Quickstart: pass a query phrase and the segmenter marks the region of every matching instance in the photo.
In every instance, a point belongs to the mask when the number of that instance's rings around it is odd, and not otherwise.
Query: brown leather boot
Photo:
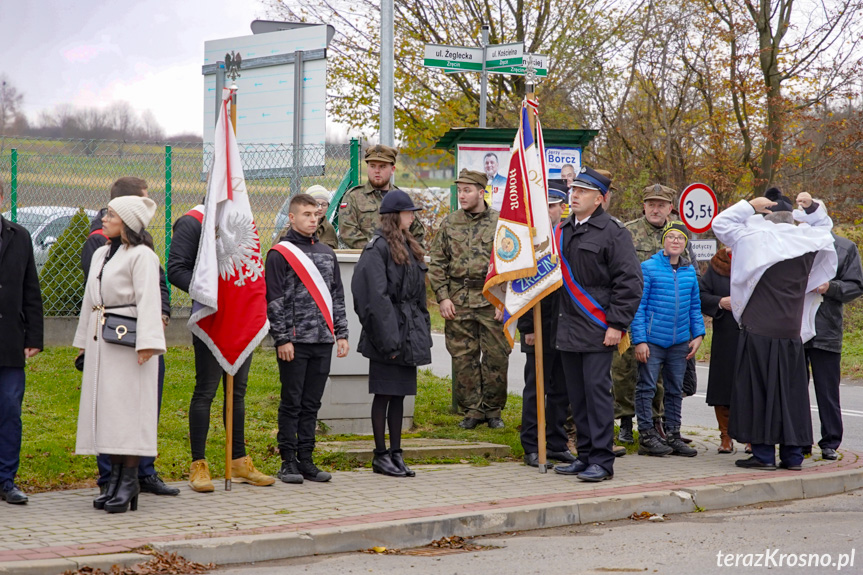
[[[729,406],[714,406],[716,416],[720,433],[721,442],[717,453],[724,454],[728,454],[733,452],[733,442],[728,433],[729,410]]]

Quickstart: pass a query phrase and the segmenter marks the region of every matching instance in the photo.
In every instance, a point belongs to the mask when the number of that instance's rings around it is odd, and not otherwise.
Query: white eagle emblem
[[[216,248],[219,273],[222,280],[227,280],[237,274],[235,285],[244,286],[247,278],[252,282],[263,276],[264,268],[261,262],[258,241],[252,218],[240,212],[232,212],[221,226],[216,229]]]

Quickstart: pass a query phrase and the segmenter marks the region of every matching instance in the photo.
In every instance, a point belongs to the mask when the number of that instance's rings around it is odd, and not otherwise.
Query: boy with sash
[[[601,206],[603,196],[609,191],[610,179],[584,166],[571,187],[571,215],[557,227],[555,234],[559,247],[563,268],[564,292],[561,297],[555,347],[560,352],[569,397],[576,426],[578,461],[554,468],[557,473],[577,476],[582,481],[597,482],[612,478],[614,461],[613,442],[614,420],[611,373],[612,352],[620,343],[640,304],[643,286],[641,268],[630,234],[620,222],[609,215]]]
[[[333,249],[319,241],[315,233],[318,224],[316,199],[307,194],[299,194],[291,200],[289,207],[290,229],[270,251],[266,258],[267,311],[277,355],[281,384],[281,398],[278,414],[278,447],[283,463],[276,477],[287,483],[301,483],[305,480],[323,482],[331,480],[331,474],[317,469],[312,459],[318,410],[330,370],[333,343],[337,344],[337,357],[345,357],[348,352],[348,327],[343,290],[338,263]]]

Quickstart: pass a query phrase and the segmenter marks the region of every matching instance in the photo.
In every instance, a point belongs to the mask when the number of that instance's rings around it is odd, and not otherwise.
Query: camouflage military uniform
[[[465,412],[465,416],[482,420],[500,417],[507,399],[507,382],[508,356],[511,350],[503,332],[502,324],[494,319],[495,309],[481,294],[491,254],[499,213],[489,208],[479,214],[470,214],[461,209],[447,215],[441,224],[430,250],[429,280],[438,302],[449,298],[455,306],[455,320],[446,320],[445,328],[446,346],[453,360],[453,374],[455,395],[459,408]]]
[[[380,216],[378,212],[384,195],[386,191],[375,189],[368,180],[363,186],[357,186],[347,191],[344,196],[339,207],[339,234],[342,240],[349,249],[363,249],[380,225]],[[419,219],[415,219],[410,228],[412,234],[422,245],[425,232],[423,224]]]
[[[338,249],[339,247],[338,239],[335,228],[330,222],[323,218],[316,229],[315,234],[318,239],[318,241],[334,249]]]

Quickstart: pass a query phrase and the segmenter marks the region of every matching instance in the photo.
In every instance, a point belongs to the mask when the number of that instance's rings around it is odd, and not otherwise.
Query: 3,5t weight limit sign
[[[717,213],[718,205],[715,194],[709,186],[699,183],[695,183],[686,187],[681,195],[678,209],[683,222],[690,231],[697,234],[703,233],[709,230]]]

